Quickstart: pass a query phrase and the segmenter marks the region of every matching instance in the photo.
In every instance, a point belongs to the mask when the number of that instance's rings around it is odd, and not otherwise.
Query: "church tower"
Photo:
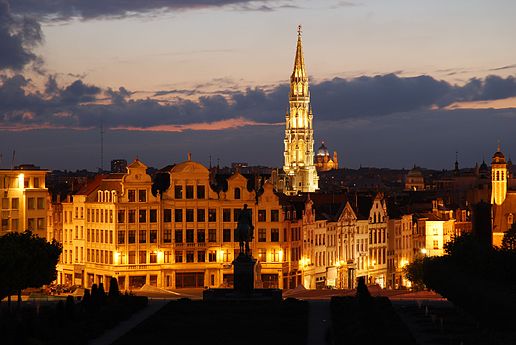
[[[507,164],[504,156],[500,149],[500,145],[498,145],[498,151],[493,155],[491,169],[492,188],[491,193],[491,204],[502,205],[506,198],[507,192],[507,182],[508,176]]]
[[[287,176],[286,194],[296,194],[299,192],[313,192],[318,189],[318,177],[314,163],[314,143],[312,122],[313,118],[312,110],[310,104],[310,96],[308,86],[308,81],[302,48],[301,31],[301,26],[299,26],[294,68],[290,78],[289,111],[286,115],[286,124],[284,144],[285,145],[284,156],[284,171]]]

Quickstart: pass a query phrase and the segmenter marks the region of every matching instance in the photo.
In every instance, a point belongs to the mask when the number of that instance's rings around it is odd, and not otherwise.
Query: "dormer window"
[[[237,188],[234,189],[234,199],[241,199],[241,189],[237,187]]]

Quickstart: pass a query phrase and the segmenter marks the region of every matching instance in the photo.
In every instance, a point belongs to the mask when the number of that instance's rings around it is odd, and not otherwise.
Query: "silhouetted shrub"
[[[120,295],[120,293],[117,279],[114,277],[113,276],[110,280],[110,282],[108,296],[111,298],[119,297]]]
[[[358,299],[359,303],[363,305],[367,305],[371,303],[371,295],[365,283],[365,276],[364,278],[363,276],[358,278],[358,283],[357,287],[356,296]]]
[[[74,318],[75,314],[75,305],[73,296],[69,295],[68,295],[66,299],[65,306],[65,313],[67,318],[72,319]]]

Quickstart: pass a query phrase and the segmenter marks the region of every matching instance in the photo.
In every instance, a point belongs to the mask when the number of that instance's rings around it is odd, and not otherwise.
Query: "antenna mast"
[[[100,169],[102,173],[104,171],[103,167],[104,155],[104,134],[103,121],[101,118],[100,129]]]

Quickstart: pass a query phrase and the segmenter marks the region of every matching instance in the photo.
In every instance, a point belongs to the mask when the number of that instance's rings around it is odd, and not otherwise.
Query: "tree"
[[[505,233],[502,242],[502,249],[512,251],[516,251],[516,223],[512,225],[512,227],[506,232]]]
[[[40,287],[50,283],[56,279],[56,268],[62,249],[61,245],[57,241],[48,242],[28,230],[22,233],[12,232],[0,237],[0,297],[10,296],[16,292],[21,302],[21,290],[31,287]]]

